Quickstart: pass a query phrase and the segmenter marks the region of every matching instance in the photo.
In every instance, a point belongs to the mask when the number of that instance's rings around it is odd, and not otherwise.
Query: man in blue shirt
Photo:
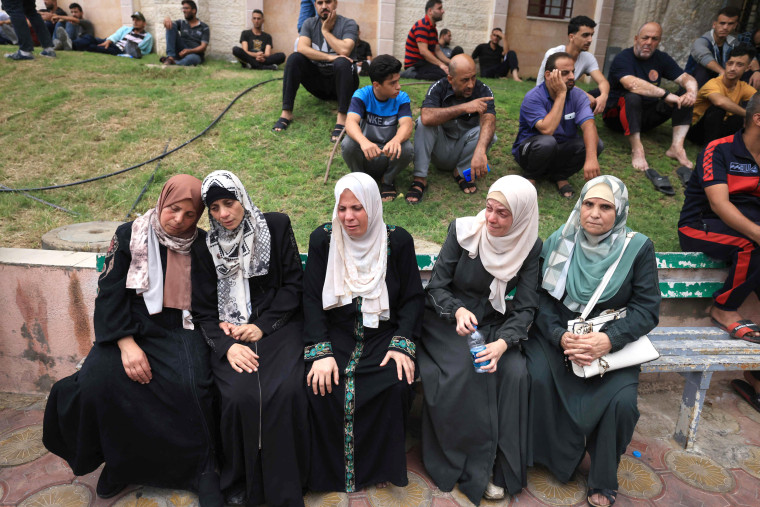
[[[588,97],[584,91],[574,87],[574,61],[567,52],[557,52],[547,58],[544,75],[544,82],[527,93],[521,105],[518,134],[512,149],[512,154],[524,172],[524,177],[534,183],[543,178],[556,182],[559,194],[569,199],[576,194],[567,179],[582,168],[585,180],[589,180],[601,174],[597,156],[603,149],[603,143],[599,139]],[[582,137],[578,137],[578,126],[582,132]]]
[[[376,178],[381,178],[380,190],[383,202],[391,201],[396,198],[395,176],[411,162],[414,152],[410,139],[413,129],[413,123],[409,97],[406,92],[400,92],[400,80],[401,62],[391,55],[380,55],[373,60],[369,67],[369,73],[372,84],[359,89],[353,94],[346,119],[346,136],[342,142],[342,155],[351,172],[365,172]]]
[[[145,31],[146,24],[146,20],[144,16],[141,12],[137,11],[131,15],[133,22],[133,26],[125,25],[118,30],[106,39],[100,39],[87,34],[73,41],[73,49],[81,51],[85,51],[109,54],[117,56],[124,54],[130,55],[134,58],[141,58],[142,54],[147,54],[151,52],[153,44],[153,39],[150,33]]]

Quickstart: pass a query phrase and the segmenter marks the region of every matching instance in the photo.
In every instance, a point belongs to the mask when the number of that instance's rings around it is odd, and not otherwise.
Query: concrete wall
[[[47,393],[55,381],[73,373],[77,362],[88,353],[94,340],[92,321],[97,286],[96,253],[90,253],[0,248],[0,314],[4,316],[0,321],[0,391],[29,393],[38,392]]]

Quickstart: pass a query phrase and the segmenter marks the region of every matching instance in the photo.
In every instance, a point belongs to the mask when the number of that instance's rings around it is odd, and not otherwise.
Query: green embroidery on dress
[[[398,336],[394,336],[391,340],[389,347],[389,349],[396,349],[406,353],[412,357],[416,357],[416,346],[414,342],[403,337]]]
[[[344,372],[346,377],[345,384],[344,419],[344,449],[345,471],[345,480],[346,492],[355,492],[355,485],[354,450],[354,424],[355,402],[355,382],[354,373],[362,354],[364,345],[364,337],[363,316],[361,311],[362,303],[362,298],[357,296],[355,331],[356,347],[352,353]]]
[[[312,360],[322,359],[323,357],[332,356],[333,354],[331,342],[320,342],[313,345],[309,345],[304,348],[304,360],[308,361]]]

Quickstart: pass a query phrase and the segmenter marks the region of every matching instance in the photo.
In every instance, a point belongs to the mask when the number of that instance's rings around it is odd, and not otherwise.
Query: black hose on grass
[[[43,187],[21,188],[16,189],[3,186],[0,187],[0,191],[5,193],[12,192],[45,191],[74,186],[96,181],[121,174],[160,160],[176,152],[195,141],[207,133],[210,129],[216,125],[219,121],[240,98],[254,89],[270,82],[282,80],[282,77],[268,79],[258,83],[250,87],[238,94],[216,118],[201,132],[189,140],[167,152],[140,163],[121,170],[87,179],[68,183]]]
[[[161,165],[162,160],[159,160],[154,169],[154,170],[130,209],[125,216],[125,222],[128,221],[130,216],[133,212],[139,203],[153,181],[157,172]],[[171,136],[167,141],[163,152],[164,156],[167,153],[168,147],[171,141]]]

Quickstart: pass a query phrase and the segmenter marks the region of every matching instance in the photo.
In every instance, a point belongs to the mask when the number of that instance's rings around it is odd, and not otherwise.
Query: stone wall
[[[69,4],[75,1],[82,6],[85,18],[93,23],[96,37],[104,38],[110,35],[122,26],[121,5],[123,0],[59,0],[58,5],[65,11],[70,14]],[[44,2],[41,0],[36,1],[38,9],[44,9]]]

